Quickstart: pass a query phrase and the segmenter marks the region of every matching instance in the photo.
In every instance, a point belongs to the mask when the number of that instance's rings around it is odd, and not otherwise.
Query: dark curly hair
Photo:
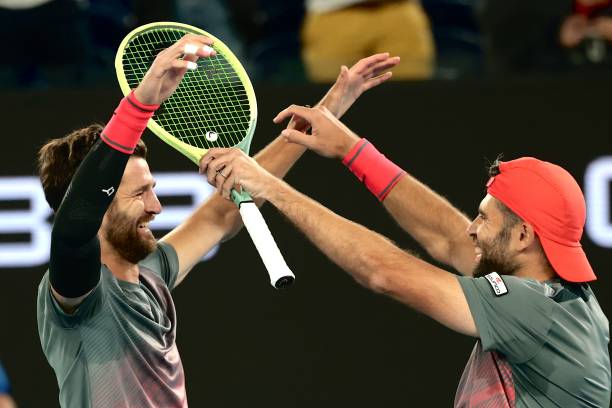
[[[54,211],[58,209],[77,169],[89,151],[98,140],[103,128],[102,124],[93,124],[87,127],[73,131],[64,137],[50,140],[39,149],[38,156],[38,170],[46,200]],[[146,158],[147,148],[141,139],[137,145],[132,156]]]

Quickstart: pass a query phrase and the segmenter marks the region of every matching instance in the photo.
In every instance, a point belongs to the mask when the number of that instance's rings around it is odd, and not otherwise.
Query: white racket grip
[[[242,202],[239,210],[246,228],[250,235],[255,246],[258,251],[269,274],[271,285],[277,289],[288,286],[296,279],[294,275],[287,265],[264,219],[254,202]]]

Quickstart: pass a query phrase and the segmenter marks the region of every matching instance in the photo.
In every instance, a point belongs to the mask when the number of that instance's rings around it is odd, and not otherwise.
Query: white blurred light
[[[12,234],[29,233],[31,237],[29,242],[0,243],[0,267],[23,267],[39,265],[47,262],[49,257],[50,239],[50,226],[46,221],[51,212],[44,196],[39,180],[35,177],[1,177],[0,182],[0,201],[25,200],[29,202],[29,209],[0,211],[0,234]]]
[[[587,207],[587,215],[586,230],[589,237],[594,243],[600,246],[608,248],[612,248],[612,224],[610,206],[610,186],[612,182],[612,156],[605,156],[592,161],[586,168],[584,180],[584,188]]]
[[[29,242],[0,242],[0,268],[25,267],[39,266],[48,262],[49,256],[51,225],[46,221],[51,213],[38,179],[32,176],[0,177],[0,201],[27,201],[30,208],[17,210],[0,210],[0,234],[30,234]],[[612,218],[610,202],[610,187],[612,183],[612,156],[605,156],[594,160],[587,166],[584,179],[584,188],[587,207],[587,216],[586,231],[589,237],[596,245],[612,249]],[[191,173],[173,173],[155,173],[157,183],[156,192],[159,197],[190,197],[190,203],[185,205],[167,205],[151,225],[152,230],[170,230],[176,227],[192,213],[198,205],[207,199],[214,189],[203,180],[201,176]],[[202,259],[213,257],[219,247],[216,247]]]
[[[27,177],[0,177],[0,201],[27,201],[29,205],[27,209],[13,210],[0,210],[0,234],[30,234],[30,242],[0,242],[0,268],[25,267],[32,267],[47,264],[49,257],[51,226],[47,221],[51,213],[38,178]],[[214,190],[200,175],[191,173],[158,173],[153,175],[157,181],[156,192],[159,197],[189,197],[189,204],[183,205],[169,205],[164,207],[162,213],[158,215],[151,225],[151,230],[170,230],[176,227],[192,213],[199,204],[206,200]],[[209,259],[218,251],[216,247],[204,256],[203,260]]]

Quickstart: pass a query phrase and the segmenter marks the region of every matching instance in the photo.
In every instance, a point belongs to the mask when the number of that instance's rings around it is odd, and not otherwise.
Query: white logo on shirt
[[[491,285],[496,296],[501,296],[508,293],[508,290],[503,280],[497,272],[492,272],[492,273],[485,275],[485,277]]]
[[[107,189],[102,189],[102,192],[106,193],[109,198],[115,191],[115,190],[113,186],[112,186]]]

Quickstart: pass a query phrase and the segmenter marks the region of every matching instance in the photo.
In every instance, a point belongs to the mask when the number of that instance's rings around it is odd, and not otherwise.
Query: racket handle
[[[294,275],[287,265],[263,217],[254,202],[250,201],[242,201],[239,205],[239,210],[245,226],[251,237],[269,274],[272,286],[278,289],[287,287],[291,285],[295,279]]]

